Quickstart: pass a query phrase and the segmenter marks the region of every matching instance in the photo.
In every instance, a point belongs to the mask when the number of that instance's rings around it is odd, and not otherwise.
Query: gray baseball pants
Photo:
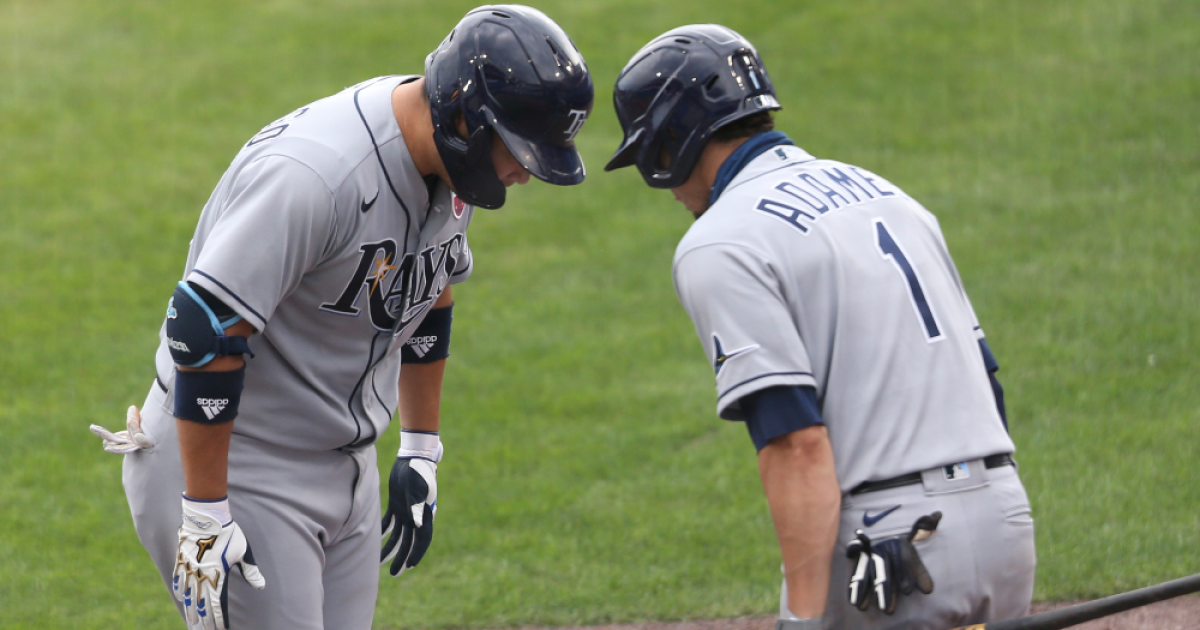
[[[826,616],[832,619],[831,627],[871,630],[937,630],[1027,615],[1033,594],[1035,567],[1034,525],[1027,496],[1013,465],[987,470],[980,459],[966,465],[969,476],[962,477],[963,468],[956,471],[951,480],[942,468],[922,472],[922,483],[854,495],[843,494],[838,542],[834,552]],[[853,567],[845,552],[847,543],[854,539],[856,529],[861,529],[873,540],[908,533],[917,517],[940,510],[944,514],[934,535],[915,545],[934,582],[934,591],[928,595],[915,591],[910,595],[901,595],[894,615],[887,615],[874,606],[863,612],[848,603],[848,584]],[[792,617],[787,608],[785,580],[781,597],[781,617]],[[895,510],[882,518],[878,517],[895,506]]]
[[[355,451],[301,451],[283,448],[234,434],[229,452],[229,495],[233,517],[244,532],[267,584],[261,592],[250,587],[236,569],[231,572],[228,609],[231,630],[370,630],[379,586],[380,520],[379,479],[374,446]],[[184,487],[174,416],[163,408],[167,395],[154,383],[142,409],[143,430],[157,443],[153,453],[138,452],[124,457],[123,482],[139,539],[151,556],[170,594],[181,519],[180,497]]]

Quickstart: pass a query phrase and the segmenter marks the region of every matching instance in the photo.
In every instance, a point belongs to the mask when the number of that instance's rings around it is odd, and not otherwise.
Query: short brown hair
[[[748,138],[762,132],[771,131],[775,128],[772,112],[768,111],[763,111],[736,120],[720,128],[714,132],[710,140],[716,142],[727,142],[743,138]]]

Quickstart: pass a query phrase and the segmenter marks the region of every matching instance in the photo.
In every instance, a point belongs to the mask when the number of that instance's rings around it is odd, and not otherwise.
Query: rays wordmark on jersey
[[[460,233],[437,245],[430,246],[415,255],[410,251],[396,264],[397,243],[393,239],[361,244],[359,264],[336,301],[323,303],[320,310],[346,316],[357,317],[361,312],[358,303],[364,291],[368,297],[367,311],[373,326],[378,330],[398,334],[418,315],[431,305],[447,286],[450,277],[461,261],[464,251],[464,235]]]

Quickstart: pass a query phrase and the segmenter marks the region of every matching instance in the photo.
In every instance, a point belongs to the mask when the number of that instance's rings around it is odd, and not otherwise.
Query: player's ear
[[[467,140],[469,137],[467,125],[463,116],[461,113],[455,115],[455,128],[458,134],[463,140]]]

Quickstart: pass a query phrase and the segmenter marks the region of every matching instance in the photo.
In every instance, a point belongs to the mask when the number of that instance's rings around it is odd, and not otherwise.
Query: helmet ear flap
[[[455,183],[455,193],[467,203],[486,209],[496,209],[501,207],[506,199],[506,189],[496,174],[492,159],[492,145],[495,135],[490,127],[480,125],[468,129],[470,136],[464,140],[455,133],[452,139],[446,138],[451,134],[442,134],[443,141],[435,143],[444,163],[454,163],[459,168],[473,173],[472,177],[459,178]],[[436,137],[440,131],[435,131]]]

